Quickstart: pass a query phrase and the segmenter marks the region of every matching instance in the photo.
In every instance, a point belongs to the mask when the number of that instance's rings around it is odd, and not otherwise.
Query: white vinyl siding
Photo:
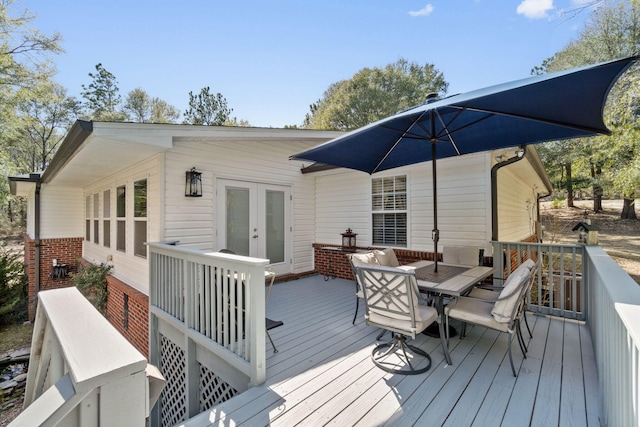
[[[44,239],[55,238],[84,237],[85,231],[85,199],[83,193],[74,188],[45,184],[41,188],[41,198],[40,238]],[[30,211],[30,217],[33,218],[35,213]],[[30,202],[30,209],[35,204]]]
[[[327,175],[317,175],[316,182],[316,232],[314,242],[341,245],[341,235],[350,227],[356,235],[357,246],[367,246],[371,244],[371,214],[370,175],[363,172],[343,171]]]
[[[203,250],[220,250],[215,230],[216,222],[216,179],[224,179],[286,186],[291,188],[292,234],[291,248],[292,252],[291,269],[293,273],[313,270],[313,249],[315,220],[314,177],[301,174],[302,162],[289,160],[289,156],[323,142],[319,140],[304,142],[277,140],[253,140],[219,139],[214,142],[208,141],[178,139],[174,144],[174,149],[165,154],[164,208],[165,226],[163,241],[178,241],[183,245]],[[203,197],[194,198],[184,197],[184,173],[193,167],[202,173]]]
[[[530,183],[525,182],[520,176],[508,168],[504,168],[499,171],[498,188],[499,197],[498,202],[498,237],[500,241],[516,242],[528,238],[535,233],[534,221],[536,220],[536,209],[537,197],[534,193]]]
[[[134,254],[135,241],[134,230],[134,182],[143,180],[147,180],[147,208],[146,227],[147,241],[161,241],[157,231],[160,229],[158,212],[160,200],[158,192],[160,156],[157,155],[94,184],[86,190],[86,194],[92,194],[96,192],[104,194],[108,189],[111,195],[110,214],[111,247],[85,243],[84,252],[84,257],[94,263],[105,263],[110,256],[114,267],[113,275],[144,293],[148,294],[148,268],[147,259]],[[116,201],[116,187],[124,186],[126,190],[125,235],[125,251],[116,250],[117,222],[120,218],[116,217],[117,206]]]
[[[340,244],[340,233],[350,226],[357,235],[358,246],[364,247],[372,245],[370,188],[372,178],[406,175],[409,194],[408,228],[409,232],[407,247],[412,250],[433,251],[432,231],[433,227],[433,198],[431,161],[372,175],[360,172],[326,172],[316,177],[317,203],[317,222],[316,241],[322,243]],[[444,245],[460,246],[471,245],[490,249],[491,224],[490,207],[490,168],[488,164],[489,154],[480,153],[437,161],[438,183],[438,227],[440,231],[439,252]]]

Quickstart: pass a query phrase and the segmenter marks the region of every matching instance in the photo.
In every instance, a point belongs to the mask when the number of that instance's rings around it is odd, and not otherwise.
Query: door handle
[[[252,236],[252,238],[255,238],[253,239],[260,237],[257,235],[258,234]]]

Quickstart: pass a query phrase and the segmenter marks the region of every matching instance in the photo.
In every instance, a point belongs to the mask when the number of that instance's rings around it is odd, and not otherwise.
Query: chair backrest
[[[480,260],[480,252],[479,248],[475,247],[466,247],[448,246],[444,246],[443,249],[443,262],[448,264],[471,265],[478,265]]]
[[[372,313],[389,318],[392,324],[393,319],[411,321],[411,328],[415,328],[419,300],[417,283],[414,272],[385,266],[363,266],[355,268],[363,289],[365,304],[367,312],[365,316],[369,318]]]
[[[373,252],[367,252],[363,253],[357,253],[347,254],[347,257],[351,266],[355,278],[357,289],[362,289],[362,286],[356,270],[357,267],[373,265],[379,265],[379,263]]]
[[[516,318],[520,303],[527,289],[527,285],[532,274],[529,265],[522,264],[508,277],[500,294],[494,305],[491,313],[497,322],[506,323],[511,322]]]
[[[382,250],[374,250],[373,252],[379,264],[383,266],[396,267],[400,266],[400,264],[393,248],[386,248]]]

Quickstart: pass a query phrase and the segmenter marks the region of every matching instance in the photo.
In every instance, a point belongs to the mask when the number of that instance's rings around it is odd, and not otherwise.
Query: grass
[[[26,347],[30,347],[31,343],[33,328],[33,324],[29,324],[25,325],[21,324],[0,326],[0,353],[2,353]]]

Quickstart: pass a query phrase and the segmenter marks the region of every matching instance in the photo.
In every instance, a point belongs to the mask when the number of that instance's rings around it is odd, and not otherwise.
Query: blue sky
[[[63,35],[62,47],[67,51],[53,58],[58,70],[56,80],[68,89],[70,95],[80,97],[82,86],[90,83],[89,74],[98,62],[116,76],[122,96],[138,87],[184,111],[187,107],[189,90],[197,94],[204,85],[222,94],[233,109],[232,116],[249,121],[252,126],[275,127],[302,123],[310,104],[318,100],[331,83],[350,78],[364,67],[382,67],[401,58],[421,64],[433,63],[450,84],[449,94],[459,93],[529,76],[531,69],[578,37],[589,12],[571,16],[566,13],[586,0],[317,0],[310,2],[303,0],[244,1],[198,0],[171,1],[159,0],[24,0],[18,4],[37,16],[32,26],[47,34],[57,31]]]

